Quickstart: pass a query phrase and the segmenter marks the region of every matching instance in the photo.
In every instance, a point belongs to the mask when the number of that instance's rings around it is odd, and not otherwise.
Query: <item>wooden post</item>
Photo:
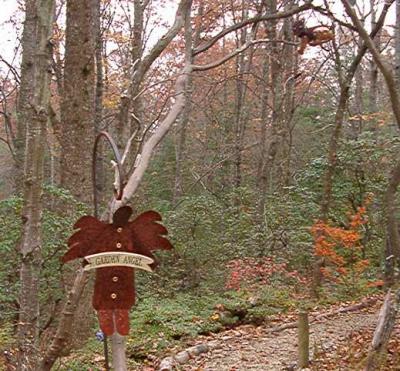
[[[298,318],[298,368],[307,368],[309,365],[309,326],[308,313],[304,311],[300,311]]]
[[[126,359],[125,350],[125,337],[115,332],[111,337],[112,358],[113,370],[116,371],[127,371]]]

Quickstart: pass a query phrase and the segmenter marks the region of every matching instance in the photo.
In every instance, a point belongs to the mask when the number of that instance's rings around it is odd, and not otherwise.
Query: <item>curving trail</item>
[[[297,335],[295,327],[271,334],[268,328],[246,326],[242,326],[234,330],[215,335],[210,347],[210,351],[190,360],[187,364],[181,366],[180,370],[217,371],[256,371],[295,370],[297,355]],[[377,313],[376,309],[360,312],[339,314],[335,316],[324,318],[311,324],[310,329],[310,341],[311,359],[316,351],[317,358],[319,353],[335,353],[337,348],[346,344],[353,334],[361,330],[372,331],[376,326]]]

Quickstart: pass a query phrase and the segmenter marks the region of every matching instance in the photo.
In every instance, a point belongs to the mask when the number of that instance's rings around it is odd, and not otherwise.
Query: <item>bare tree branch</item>
[[[391,69],[383,60],[379,50],[377,49],[375,44],[371,36],[367,32],[358,18],[355,12],[347,0],[341,0],[344,6],[347,13],[351,19],[364,42],[366,47],[370,50],[375,62],[380,70],[382,74],[385,79],[390,96],[391,99],[393,112],[396,118],[396,122],[400,130],[400,98],[396,86],[394,75]],[[394,0],[385,0],[385,8],[389,8],[394,2]]]
[[[251,40],[247,42],[241,46],[217,61],[206,65],[192,65],[193,71],[205,71],[219,66],[241,53],[248,49],[248,48],[257,44],[263,43],[276,42],[284,44],[294,45],[298,45],[297,43],[284,40],[259,39],[257,40]]]
[[[190,65],[186,65],[183,69],[179,77],[177,78],[175,86],[176,95],[175,101],[166,117],[160,124],[152,136],[144,144],[140,162],[130,178],[125,188],[121,205],[126,204],[136,191],[141,181],[148,166],[154,150],[167,133],[184,107],[185,99],[184,90],[188,76],[192,71]]]
[[[207,50],[212,46],[220,39],[230,33],[240,29],[248,25],[256,23],[263,21],[269,21],[289,17],[308,9],[312,8],[312,1],[307,1],[306,3],[300,6],[291,9],[286,11],[279,12],[274,14],[270,14],[262,16],[258,16],[246,19],[231,26],[223,30],[209,40],[205,43],[194,49],[193,54],[194,56],[203,52]]]
[[[149,53],[145,56],[143,60],[139,65],[136,72],[135,80],[140,82],[153,63],[165,49],[174,38],[184,25],[184,16],[188,7],[191,6],[191,0],[181,0],[177,10],[174,22],[170,29],[159,40]]]

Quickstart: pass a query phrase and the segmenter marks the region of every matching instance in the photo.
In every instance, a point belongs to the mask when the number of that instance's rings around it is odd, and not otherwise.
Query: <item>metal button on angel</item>
[[[156,211],[148,211],[141,214],[130,223],[129,219],[132,214],[132,209],[127,205],[117,210],[113,216],[112,224],[105,223],[92,216],[82,216],[73,227],[77,230],[68,240],[69,249],[61,259],[64,263],[77,258],[85,258],[85,263],[96,268],[96,275],[93,299],[93,306],[97,311],[101,329],[107,336],[111,336],[115,331],[124,336],[128,335],[129,329],[129,311],[135,302],[134,271],[134,267],[150,270],[156,266],[156,260],[151,251],[158,249],[169,250],[173,247],[166,237],[167,229],[158,223],[162,218]]]

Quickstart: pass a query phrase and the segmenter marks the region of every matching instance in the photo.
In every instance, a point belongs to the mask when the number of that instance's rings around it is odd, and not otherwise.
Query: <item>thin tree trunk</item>
[[[377,103],[378,91],[378,72],[379,70],[373,58],[370,63],[370,72],[369,107],[369,112],[373,113],[378,111]],[[373,29],[376,25],[376,20],[377,0],[370,0],[371,14],[371,28]],[[376,46],[378,50],[380,49],[381,39],[381,32],[378,32],[373,39]]]
[[[235,158],[234,162],[235,166],[234,185],[237,190],[240,187],[242,182],[242,176],[241,172],[242,160],[243,133],[245,124],[244,113],[244,106],[247,87],[244,80],[246,77],[245,72],[246,74],[249,64],[245,60],[245,53],[242,53],[237,56],[236,61],[237,74],[236,83],[236,92],[235,113],[234,117],[235,123],[235,137],[234,141],[235,153]],[[240,31],[240,35],[237,47],[244,44],[247,39],[247,31],[245,28]],[[246,18],[246,12],[244,9],[244,5],[242,2],[242,18]]]
[[[263,218],[267,194],[268,180],[269,182],[268,175],[265,170],[266,165],[268,161],[267,154],[267,129],[269,121],[268,118],[269,85],[269,68],[270,62],[265,49],[265,55],[263,63],[263,76],[262,83],[261,106],[261,112],[260,116],[261,124],[261,133],[260,146],[261,150],[257,173],[257,183],[259,190],[260,197],[259,197],[257,205],[257,214],[258,224],[260,224]]]
[[[128,68],[127,68],[129,76],[126,77],[132,81],[128,89],[121,97],[117,124],[118,144],[119,148],[122,154],[124,150],[124,144],[131,136],[131,132],[142,125],[142,109],[141,98],[137,96],[140,91],[142,82],[137,72],[140,68],[142,62],[143,54],[144,12],[145,9],[142,0],[133,0],[134,10],[134,19],[132,36],[130,62]],[[131,153],[136,153],[137,148],[131,148]],[[136,135],[140,136],[141,132],[138,130]],[[131,164],[126,164],[128,169]],[[129,115],[131,111],[134,115]],[[130,160],[136,160],[134,159],[130,158]]]
[[[20,251],[21,256],[19,301],[20,307],[18,326],[18,370],[36,370],[39,353],[38,345],[39,335],[39,280],[41,271],[42,259],[41,250],[42,246],[41,229],[42,203],[41,199],[44,173],[44,161],[46,130],[50,92],[50,70],[52,22],[54,13],[54,0],[38,0],[35,7],[28,9],[27,18],[33,17],[36,21],[35,36],[29,41],[33,43],[34,54],[32,60],[33,65],[32,72],[32,81],[27,84],[32,87],[32,99],[29,103],[29,112],[27,105],[23,105],[23,117],[31,117],[27,124],[26,147],[24,179],[24,203],[22,215],[23,227]],[[32,45],[28,45],[28,53],[32,52]]]
[[[285,92],[282,110],[283,112],[284,128],[285,132],[284,135],[283,150],[282,173],[282,185],[287,188],[291,182],[291,157],[293,142],[293,135],[292,137],[293,128],[292,121],[294,113],[295,99],[295,79],[293,78],[296,74],[297,65],[296,60],[297,52],[295,46],[285,45],[283,50],[284,70],[283,72],[285,77],[284,90]],[[284,40],[293,41],[292,25],[292,21],[285,19],[283,31],[284,33]],[[287,10],[290,10],[293,5],[292,1],[287,4]]]
[[[389,180],[389,184],[386,193],[386,209],[387,235],[385,249],[385,284],[389,287],[393,285],[394,281],[395,265],[400,266],[400,243],[399,245],[400,237],[397,219],[397,209],[398,211],[396,196],[398,187],[400,183],[400,161],[392,171],[391,176]]]
[[[396,80],[399,87],[400,85],[400,0],[396,0],[396,18],[395,39],[395,72]]]
[[[17,127],[15,145],[16,160],[15,164],[16,168],[15,175],[15,189],[21,191],[21,182],[19,181],[23,175],[24,156],[25,152],[26,132],[30,118],[30,107],[33,96],[34,89],[33,82],[36,46],[36,29],[37,25],[36,12],[36,0],[25,0],[25,16],[23,32],[21,41],[23,50],[21,65],[21,75],[20,86],[18,94],[17,109],[16,115],[17,119]]]
[[[176,158],[175,177],[173,199],[173,203],[175,206],[183,192],[183,181],[182,177],[183,169],[183,163],[186,153],[186,137],[187,127],[189,123],[192,107],[191,103],[193,86],[193,78],[191,74],[187,79],[185,90],[185,106],[182,113],[178,133],[178,142],[176,146]],[[192,38],[192,29],[190,16],[185,18],[185,52],[186,58],[192,65],[193,61],[192,51],[193,45],[197,45],[201,30],[201,26],[196,30],[196,34]],[[201,18],[203,11],[203,5],[201,2],[199,10],[199,15]]]
[[[362,130],[363,120],[363,112],[364,108],[363,99],[363,95],[364,91],[363,86],[363,71],[362,64],[360,64],[357,69],[355,75],[355,114],[357,118],[356,120],[352,120],[352,134],[353,138],[358,138]],[[359,48],[362,43],[361,37],[359,40]],[[376,25],[376,22],[373,23]]]
[[[264,168],[267,184],[271,185],[270,182],[272,175],[273,168],[282,138],[282,125],[280,111],[282,100],[282,93],[281,89],[282,85],[281,76],[280,52],[280,47],[277,42],[271,42],[270,63],[270,77],[271,85],[272,107],[271,137],[267,154],[267,161]],[[269,22],[270,26],[269,30],[270,38],[273,40],[277,39],[277,21],[273,21]],[[275,13],[277,10],[277,4],[276,0],[269,0],[268,3],[270,13]]]
[[[96,135],[102,130],[103,106],[103,93],[104,89],[103,66],[103,37],[102,35],[103,31],[101,25],[100,15],[101,9],[101,0],[94,0],[94,8],[95,12],[93,25],[96,41],[95,55],[96,69],[96,76],[94,120],[94,127]],[[104,194],[102,191],[105,185],[105,173],[103,158],[103,150],[102,143],[99,143],[100,146],[97,153],[96,166],[96,178],[98,179],[97,186],[100,196]]]

